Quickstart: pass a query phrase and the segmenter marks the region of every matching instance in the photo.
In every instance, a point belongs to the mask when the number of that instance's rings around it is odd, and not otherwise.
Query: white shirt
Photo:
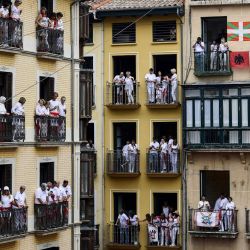
[[[60,192],[64,192],[66,194],[66,198],[67,196],[71,196],[72,195],[71,188],[68,184],[66,187],[62,186],[59,188],[63,190]]]
[[[176,145],[172,145],[171,147],[172,151],[172,153],[177,154],[179,150],[179,146],[177,143]]]
[[[26,195],[24,191],[22,194],[19,190],[15,195],[14,199],[19,206],[25,206]],[[16,207],[15,205],[14,207]]]
[[[226,210],[228,210],[230,211],[227,211],[227,215],[232,215],[233,213],[232,209],[233,211],[235,208],[235,204],[232,200],[230,203],[229,201],[226,205]]]
[[[161,146],[161,152],[163,153],[167,153],[168,147],[168,145],[165,141]]]
[[[159,148],[159,144],[156,140],[156,142],[152,142],[151,141],[150,146],[151,150],[150,148],[150,153],[156,153]]]
[[[163,212],[166,218],[167,216],[168,218],[169,212],[169,207],[163,207]]]
[[[3,103],[0,103],[0,115],[3,115],[7,113],[5,106]]]
[[[171,79],[171,83],[172,85],[177,84],[177,74],[176,73],[172,75]]]
[[[1,14],[3,18],[7,18],[9,14],[9,9],[8,8],[4,8],[3,5],[0,9],[0,14]]]
[[[47,115],[48,111],[44,105],[42,106],[39,104],[37,104],[36,109],[36,115],[39,116],[43,115]]]
[[[220,203],[220,209],[226,209],[226,206],[228,202],[228,199],[227,198],[223,198]]]
[[[128,150],[130,153],[137,154],[138,146],[137,144],[131,145],[133,144],[129,144],[128,146]]]
[[[125,76],[120,77],[122,76],[118,75],[116,75],[113,80],[113,82],[117,85],[121,85],[125,80]]]
[[[129,90],[129,89],[133,90],[133,87],[134,79],[131,75],[130,77],[126,77],[125,80],[125,90]]]
[[[157,98],[161,98],[162,96],[163,90],[164,89],[160,88],[156,90],[156,96]]]
[[[132,216],[134,217],[129,217],[130,222],[132,226],[138,226],[138,216],[136,215]]]
[[[145,75],[145,80],[147,81],[148,85],[148,87],[153,87],[156,80],[156,76],[153,72],[152,74],[148,73]]]
[[[4,208],[10,208],[11,207],[11,203],[13,200],[13,196],[11,195],[2,195],[1,200],[3,209]]]
[[[122,150],[123,154],[123,156],[124,156],[128,154],[129,146],[131,144],[127,144],[125,145],[124,146]]]
[[[59,30],[63,31],[64,29],[63,20],[61,19],[59,20],[58,20],[56,29]]]
[[[216,201],[214,208],[215,211],[218,211],[220,208],[221,198],[218,198]]]
[[[14,5],[12,7],[12,18],[15,19],[19,20],[20,19],[21,11],[19,8]]]
[[[201,201],[203,200],[199,201],[198,205],[198,209],[204,210],[208,210],[210,207],[210,205],[208,201]]]
[[[24,115],[24,106],[19,102],[18,102],[12,107],[11,112],[16,115]]]
[[[156,77],[156,81],[159,85],[161,82],[161,77],[159,76]]]
[[[67,196],[64,188],[62,186],[60,187],[59,187],[58,192],[59,196],[58,194],[59,197],[59,200],[63,200],[63,198],[67,198]]]
[[[58,108],[52,111],[57,111],[55,110],[59,111],[59,107],[60,103],[58,100],[50,100],[49,102],[50,106],[50,109],[54,109],[56,107]]]
[[[65,117],[66,115],[66,104],[64,103],[63,105],[60,101],[59,103],[59,115]]]
[[[49,18],[45,16],[43,16],[39,21],[40,26],[44,27],[45,28],[49,27]]]
[[[44,190],[44,191],[40,188],[38,188],[35,193],[35,204],[41,204],[39,200],[37,199],[41,199],[43,203],[47,201],[47,198],[48,194],[47,190]]]
[[[124,227],[125,226],[127,226],[127,222],[129,218],[128,217],[124,212],[122,215],[119,214],[118,218],[120,222],[120,225]]]
[[[210,48],[211,52],[217,52],[218,51],[218,47],[217,44],[211,44]]]
[[[196,43],[195,42],[194,51],[197,52],[204,52],[204,45],[205,47],[204,42],[200,42],[200,44]]]
[[[223,43],[225,44],[221,43],[219,47],[219,51],[222,52],[227,52],[228,51],[228,47],[227,43]]]

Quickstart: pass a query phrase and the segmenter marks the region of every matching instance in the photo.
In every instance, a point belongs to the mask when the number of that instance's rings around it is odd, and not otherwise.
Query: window
[[[43,162],[45,163],[40,163],[40,184],[49,182],[53,182],[55,178],[54,175],[55,170],[54,169],[54,162]]]
[[[158,71],[161,71],[162,75],[162,76],[166,76],[167,74],[170,78],[171,76],[171,72],[169,71],[173,68],[175,68],[176,70],[177,64],[177,58],[176,54],[171,54],[167,55],[155,55],[153,56],[154,68],[155,73],[157,74]]]
[[[136,79],[136,56],[132,55],[133,56],[113,56],[113,71],[114,75],[113,76],[118,75],[121,73],[119,72],[124,72],[124,76],[126,71],[130,71],[132,76]]]
[[[87,138],[88,142],[90,140],[92,140],[93,144],[95,143],[94,138],[95,140],[95,134],[94,136],[95,130],[95,124],[93,123],[88,123],[87,128]]]
[[[153,42],[161,42],[172,41],[176,41],[176,21],[156,21],[154,22],[153,23]]]
[[[0,187],[2,191],[4,187],[4,186],[8,186],[10,188],[10,192],[12,188],[12,165],[10,164],[2,164],[4,165],[0,165]]]
[[[40,77],[39,89],[40,93],[40,99],[43,99],[47,101],[51,100],[52,96],[53,98],[53,93],[55,90],[55,82],[54,78],[50,77]]]
[[[0,96],[2,96],[6,97],[6,102],[5,104],[7,112],[9,112],[11,111],[12,103],[11,99],[12,97],[12,82],[13,78],[12,73],[6,72],[0,72]]]
[[[153,137],[158,138],[156,139],[160,142],[161,139],[164,135],[167,139],[171,136],[173,139],[177,139],[177,122],[154,122],[153,125]]]
[[[86,199],[81,199],[80,204],[80,219],[82,220],[86,220],[90,221],[93,226],[94,222],[94,199],[92,198],[84,198]]]
[[[177,193],[153,193],[154,205],[154,214],[158,215],[158,216],[162,214],[163,211],[162,208],[164,204],[164,203],[168,203],[167,204],[172,211],[176,211],[178,207],[177,206]]]
[[[53,12],[53,7],[54,1],[52,0],[40,0],[41,2],[40,8],[43,7],[45,7],[47,10],[47,14],[49,18]]]
[[[126,43],[135,43],[136,41],[136,27],[135,23],[114,23],[112,26],[112,38],[113,44]]]
[[[201,172],[200,170],[200,196],[205,195],[210,203],[211,207],[214,207],[216,201],[219,196],[222,192],[225,196],[230,196],[230,175],[229,171],[206,171],[202,170]]]
[[[118,217],[119,213],[119,212],[122,208],[127,213],[131,210],[136,213],[137,213],[137,195],[138,194],[130,192],[132,193],[115,192],[113,195],[114,201],[114,221],[116,221]]]
[[[113,133],[114,137],[113,140],[114,150],[121,150],[128,140],[131,142],[131,140],[135,139],[136,141],[136,123],[134,122],[126,122],[122,123],[113,123]]]
[[[88,38],[87,38],[85,43],[90,44],[94,43],[93,42],[93,28],[94,18],[93,13],[91,13],[87,16],[89,16],[89,26],[88,30],[89,28],[89,33]]]

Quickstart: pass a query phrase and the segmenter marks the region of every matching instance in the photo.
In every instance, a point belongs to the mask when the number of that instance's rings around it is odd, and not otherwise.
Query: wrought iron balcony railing
[[[40,142],[47,141],[60,142],[64,142],[66,138],[66,118],[61,116],[60,117],[40,116],[35,116],[35,139]]]
[[[47,28],[38,28],[37,31],[37,52],[41,52],[54,54],[58,55],[63,56],[64,52],[64,31]]]
[[[84,250],[95,250],[99,249],[100,245],[99,238],[99,225],[93,225],[95,226],[85,227],[81,228],[81,249]]]
[[[25,118],[24,116],[8,115],[0,115],[0,142],[5,142],[20,141],[20,140],[24,141],[25,137]]]
[[[119,248],[119,246],[135,246],[140,247],[140,241],[139,236],[140,228],[139,226],[127,225],[117,225],[112,224],[108,225],[109,242],[108,245],[118,246],[116,247]]]
[[[229,51],[223,53],[221,52],[194,52],[194,74],[197,76],[207,76],[214,75],[219,76],[219,75],[223,76],[227,75],[231,75],[232,73],[229,60]]]
[[[107,152],[107,173],[117,175],[115,174],[127,175],[125,174],[132,175],[139,174],[140,172],[140,152],[135,153],[131,152],[122,152],[122,150],[116,150],[112,151]]]
[[[14,20],[5,18],[0,18],[0,48],[9,48],[22,49],[23,47],[23,40],[22,36],[23,28],[23,23],[19,21]]]
[[[134,109],[139,107],[140,106],[139,99],[139,86],[140,86],[138,82],[134,82],[133,86],[128,86],[124,83],[125,84],[119,84],[107,82],[106,103],[107,106],[111,108],[115,108],[128,109]]]
[[[152,151],[148,150],[147,157],[147,174],[154,175],[170,175],[168,176],[179,174],[180,172],[180,161],[179,152],[171,152],[171,151],[164,153],[156,151]]]
[[[237,210],[205,210],[193,209],[189,209],[189,233],[196,237],[205,237],[232,238],[236,238],[238,233],[237,224]]]
[[[22,237],[27,233],[27,217],[28,219],[27,212],[27,208],[12,208],[8,209],[2,209],[0,212],[1,223],[0,232],[0,242],[3,241],[7,241],[11,239],[11,238]]]
[[[248,209],[246,209],[245,211],[246,215],[245,213],[246,219],[246,235],[247,239],[250,239],[250,210]]]
[[[48,205],[36,204],[34,205],[35,217],[35,225],[34,227],[36,231],[51,231],[55,230],[59,228],[66,227],[68,224],[68,218],[69,214],[68,202],[61,202],[59,203],[55,203]]]

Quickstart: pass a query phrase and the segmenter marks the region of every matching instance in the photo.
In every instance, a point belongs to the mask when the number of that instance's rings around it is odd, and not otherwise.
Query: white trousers
[[[178,154],[176,153],[171,152],[170,159],[171,159],[172,171],[175,173],[177,173],[177,166]]]
[[[177,83],[178,82],[172,84],[172,89],[171,93],[173,102],[176,102],[177,100],[177,85],[178,87]]]
[[[216,70],[217,68],[217,52],[211,52],[210,57],[210,69],[212,70]]]
[[[134,104],[133,90],[131,89],[126,89],[127,99],[128,97],[128,102],[130,105],[130,103]]]
[[[220,69],[222,70],[226,70],[227,68],[227,53],[226,52],[224,53],[220,53],[219,58],[220,56]]]
[[[153,103],[154,101],[155,103],[155,88],[152,84],[152,86],[148,86],[147,88],[148,92],[148,101]]]

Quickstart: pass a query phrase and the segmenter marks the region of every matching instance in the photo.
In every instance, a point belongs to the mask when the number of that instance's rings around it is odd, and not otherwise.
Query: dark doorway
[[[177,193],[155,193],[153,194],[154,202],[154,212],[156,215],[160,215],[163,211],[162,208],[164,204],[164,202],[168,202],[167,203],[169,207],[172,211],[176,211],[177,209]]]
[[[136,213],[137,213],[137,206],[136,201],[137,197],[136,193],[114,193],[114,221],[116,221],[118,217],[119,213],[119,211],[123,208],[127,215],[130,210],[131,210]]]
[[[5,105],[7,112],[11,113],[12,103],[12,73],[2,72],[0,72],[0,96],[2,96],[6,97],[6,101]]]
[[[174,139],[178,140],[177,135],[177,122],[154,122],[153,125],[153,137],[157,138],[158,141],[160,141],[163,136],[166,136],[167,140],[170,136]]]
[[[124,123],[113,123],[114,139],[114,150],[122,150],[123,147],[128,139],[131,143],[132,138],[136,140],[136,123],[134,122],[126,122]]]
[[[47,162],[45,163],[40,163],[40,186],[42,183],[53,182],[54,180],[54,162]]]
[[[94,138],[95,140],[95,134],[94,134],[95,132],[94,123],[88,123],[87,128],[87,140],[89,140],[87,141],[92,140],[93,144],[95,143]]]
[[[51,0],[41,0],[41,6],[39,7],[45,7],[47,10],[47,14],[50,19],[52,12],[53,14],[53,2],[55,1]]]
[[[166,76],[167,74],[170,78],[171,74],[170,70],[173,68],[175,68],[176,70],[177,64],[177,58],[176,54],[171,54],[169,55],[154,55],[153,58],[154,66],[154,70],[156,75],[157,75],[159,70],[160,72],[161,70],[162,76]]]
[[[200,196],[205,195],[211,206],[212,207],[214,207],[216,201],[220,194],[222,193],[226,196],[230,196],[230,175],[229,171],[200,171],[200,192],[201,190]]]
[[[210,46],[214,40],[219,44],[220,44],[221,39],[223,36],[226,40],[227,38],[227,17],[210,17],[208,18],[202,18],[202,36],[206,47],[207,47],[206,51],[208,51],[210,50]]]
[[[40,98],[45,100],[48,101],[52,99],[54,91],[54,78],[50,77],[40,77],[40,83],[39,87],[40,93]]]
[[[4,186],[8,186],[10,188],[10,192],[12,188],[12,165],[10,164],[3,164],[5,165],[0,165],[0,187],[2,191],[4,187]]]
[[[59,250],[61,248],[57,247],[51,247],[47,248],[43,248],[43,250]]]
[[[113,59],[113,68],[114,66],[113,70],[114,76],[120,74],[120,72],[124,72],[124,76],[125,75],[126,71],[130,71],[132,76],[136,79],[136,56],[114,56]]]

